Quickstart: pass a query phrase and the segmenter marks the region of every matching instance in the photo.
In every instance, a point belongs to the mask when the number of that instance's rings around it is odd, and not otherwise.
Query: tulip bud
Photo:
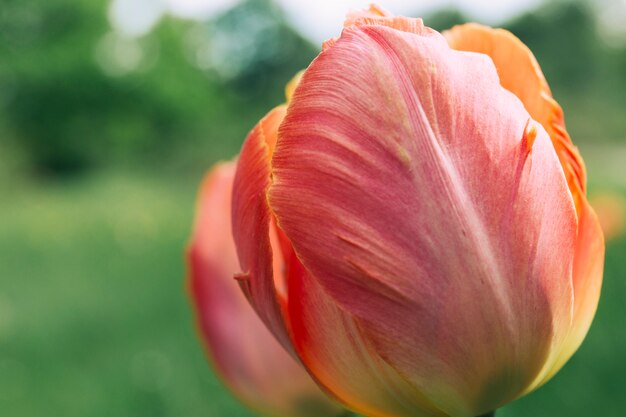
[[[189,271],[190,275],[189,290],[195,309],[199,330],[209,357],[217,373],[236,396],[246,404],[264,415],[283,417],[328,417],[340,414],[341,409],[325,397],[306,372],[279,344],[255,313],[239,289],[233,275],[239,268],[231,231],[230,211],[232,186],[235,170],[235,162],[217,165],[206,178],[201,188],[194,234],[188,252]]]
[[[348,407],[364,415],[379,417],[430,416],[471,417],[486,414],[538,387],[554,375],[579,347],[590,325],[599,299],[605,245],[596,215],[586,199],[584,163],[566,131],[561,108],[553,98],[532,52],[509,32],[476,25],[457,26],[443,36],[416,19],[391,16],[377,6],[366,11],[350,14],[340,38],[324,43],[323,50],[303,74],[287,108],[275,108],[251,131],[242,148],[233,189],[233,231],[242,270],[240,285],[261,318],[285,347],[296,353],[318,383]]]

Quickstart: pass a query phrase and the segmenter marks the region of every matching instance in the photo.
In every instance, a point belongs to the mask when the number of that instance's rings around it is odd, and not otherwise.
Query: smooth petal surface
[[[392,367],[379,355],[371,341],[363,331],[359,321],[339,307],[314,278],[310,277],[296,256],[292,256],[289,266],[289,313],[294,346],[300,358],[322,386],[350,408],[363,415],[374,417],[409,416],[434,417],[448,416],[438,409],[397,370]]]
[[[590,327],[596,312],[600,296],[603,273],[605,246],[603,234],[597,216],[587,201],[584,200],[582,210],[579,216],[579,222],[573,273],[574,299],[574,314],[571,328],[566,338],[558,350],[556,358],[552,361],[547,363],[543,377],[534,384],[531,389],[535,388],[546,382],[560,370],[581,345]]]
[[[596,311],[600,294],[603,273],[605,246],[603,234],[597,217],[591,206],[586,201],[580,216],[574,264],[573,281],[575,298],[574,302],[574,316],[572,329],[567,339],[559,361],[552,370],[552,374],[559,370],[563,365],[579,347],[588,331]]]
[[[571,140],[565,128],[562,109],[552,97],[547,82],[533,54],[517,37],[504,29],[495,29],[475,24],[464,24],[443,33],[452,48],[460,50],[478,52],[488,55],[495,64],[502,86],[513,93],[520,99],[531,116],[541,124],[549,134],[561,163],[577,208],[578,218],[578,227],[573,275],[574,303],[574,317],[570,333],[562,346],[556,346],[552,355],[545,365],[537,380],[530,388],[536,387],[546,381],[559,370],[577,349],[586,335],[596,310],[600,294],[604,255],[604,240],[598,220],[585,195],[586,179],[584,162]]]
[[[451,51],[442,37],[416,20],[398,31],[392,25],[352,25],[310,65],[296,91],[281,129],[272,162],[273,181],[269,196],[270,205],[308,274],[315,300],[322,291],[357,323],[365,345],[377,364],[384,364],[436,408],[453,416],[476,416],[518,396],[537,376],[554,345],[562,343],[572,319],[572,273],[576,231],[575,208],[555,151],[544,129],[533,121],[518,99],[500,87],[494,64],[484,55]],[[367,406],[371,396],[360,391],[337,393],[332,386],[339,373],[361,372],[340,361],[326,373],[305,362],[316,378],[346,403]],[[402,416],[398,404],[390,402],[380,415]],[[308,323],[323,322],[322,313],[310,308]],[[348,355],[358,355],[357,348],[346,347]],[[420,403],[414,410],[419,415],[425,405]]]
[[[451,47],[458,50],[482,53],[488,55],[495,64],[502,86],[513,93],[520,99],[531,116],[545,128],[551,139],[561,162],[577,207],[577,212],[581,212],[586,189],[586,172],[584,163],[577,149],[573,144],[565,128],[562,108],[554,99],[540,67],[530,49],[508,30],[496,29],[473,23],[456,26],[443,33]]]
[[[242,272],[238,276],[242,289],[261,318],[287,350],[292,348],[283,315],[283,310],[286,306],[285,294],[278,293],[283,281],[283,262],[280,251],[272,251],[272,240],[277,242],[276,238],[270,239],[270,228],[272,217],[267,204],[266,193],[270,183],[270,158],[276,142],[278,126],[282,122],[287,106],[279,106],[267,114],[249,134],[242,148],[233,187],[232,228]]]
[[[198,325],[211,360],[224,381],[239,398],[253,408],[267,415],[289,417],[313,417],[339,415],[340,409],[326,398],[304,370],[283,348],[268,330],[249,304],[233,278],[233,272],[240,270],[230,226],[231,194],[235,170],[235,162],[219,164],[206,178],[201,188],[197,218],[193,238],[188,252],[189,270],[189,290],[196,310]]]

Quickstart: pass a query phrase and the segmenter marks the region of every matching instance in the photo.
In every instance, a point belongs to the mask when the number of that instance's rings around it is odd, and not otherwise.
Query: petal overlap
[[[239,160],[239,165],[234,179],[232,208],[233,216],[233,235],[237,248],[242,271],[237,277],[244,292],[261,318],[287,350],[291,350],[291,345],[283,315],[283,311],[286,301],[279,293],[278,285],[282,280],[280,251],[273,251],[272,241],[278,241],[270,235],[272,216],[266,201],[266,193],[270,183],[270,160],[276,141],[278,127],[282,121],[287,107],[282,105],[269,112],[249,134],[242,148]]]
[[[550,89],[537,61],[529,48],[507,30],[494,28],[472,23],[457,26],[443,33],[452,48],[459,50],[486,54],[492,59],[497,69],[502,86],[513,93],[520,99],[531,116],[545,128],[551,139],[562,165],[578,210],[581,211],[586,190],[586,172],[583,160],[565,128],[563,110],[552,96]]]
[[[598,219],[586,197],[586,172],[583,160],[567,132],[561,107],[552,96],[547,82],[532,52],[517,37],[505,30],[492,28],[473,23],[456,26],[443,34],[453,49],[483,53],[490,57],[497,69],[501,85],[519,98],[531,116],[545,128],[558,155],[577,209],[578,223],[572,280],[574,297],[572,326],[561,346],[555,346],[551,356],[536,380],[528,389],[532,389],[542,384],[559,370],[580,345],[590,326],[599,300],[602,276],[604,253],[604,238]]]
[[[189,270],[188,289],[195,309],[199,332],[204,343],[210,360],[220,377],[236,396],[249,406],[267,416],[286,417],[313,417],[339,415],[342,409],[326,398],[306,372],[284,349],[265,326],[249,304],[233,278],[234,272],[240,270],[230,225],[232,185],[235,173],[235,161],[217,164],[207,176],[201,187],[193,236],[187,253]]]

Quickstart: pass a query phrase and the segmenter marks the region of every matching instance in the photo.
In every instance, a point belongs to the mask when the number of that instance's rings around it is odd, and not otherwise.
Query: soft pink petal
[[[189,271],[189,289],[196,311],[199,328],[210,358],[222,379],[240,399],[252,407],[268,415],[290,417],[313,417],[339,415],[339,409],[326,398],[304,370],[283,348],[260,320],[242,293],[233,277],[234,271],[240,270],[230,226],[231,195],[236,163],[223,163],[213,169],[202,185],[194,234],[188,251]]]
[[[492,59],[499,75],[501,85],[519,98],[531,116],[546,129],[552,141],[564,171],[578,211],[582,209],[586,186],[586,172],[583,160],[565,128],[563,110],[553,97],[539,65],[529,48],[514,35],[505,29],[496,29],[473,23],[456,26],[443,33],[452,49],[483,53]]]
[[[574,205],[555,151],[544,129],[529,118],[520,101],[500,86],[493,63],[484,55],[451,51],[442,37],[430,30],[412,33],[379,26],[362,25],[346,28],[340,39],[315,60],[304,75],[282,125],[273,158],[273,183],[269,195],[270,205],[304,266],[340,306],[359,320],[361,330],[380,357],[439,408],[452,415],[478,415],[516,397],[533,381],[554,344],[561,343],[572,320],[572,262],[577,226]]]
[[[270,179],[270,158],[275,142],[278,127],[282,120],[286,110],[285,106],[279,106],[266,115],[249,134],[242,148],[233,187],[233,234],[242,271],[237,277],[244,292],[259,315],[285,348],[291,349],[291,344],[283,317],[282,306],[286,301],[280,297],[277,288],[281,284],[280,251],[273,253],[270,238],[270,224],[272,217],[267,205],[266,194]]]
[[[395,369],[390,366],[376,351],[371,342],[363,336],[359,321],[338,307],[334,301],[323,289],[317,281],[309,276],[295,256],[292,256],[289,268],[289,311],[291,327],[295,348],[303,363],[322,386],[356,412],[371,417],[403,417],[416,414],[422,417],[442,417],[447,415],[439,410]]]
[[[499,75],[501,85],[513,93],[520,99],[531,116],[545,128],[550,137],[560,161],[576,206],[579,221],[573,276],[574,302],[574,315],[573,326],[564,342],[563,346],[556,346],[534,384],[528,388],[531,389],[546,381],[564,364],[580,345],[590,326],[599,299],[604,255],[604,244],[601,231],[596,217],[585,196],[586,182],[585,165],[577,149],[572,142],[566,129],[562,109],[552,96],[548,85],[538,63],[529,48],[510,32],[502,29],[495,29],[476,24],[467,24],[456,26],[444,34],[451,47],[460,50],[484,53],[492,59]]]
[[[574,303],[574,315],[572,329],[566,340],[566,344],[561,356],[561,363],[555,367],[560,368],[578,348],[588,331],[598,305],[602,280],[605,247],[603,234],[597,217],[590,205],[586,202],[580,216],[574,261],[573,280],[575,298]]]
[[[535,384],[529,387],[529,391],[548,381],[565,364],[581,345],[592,323],[598,304],[601,290],[604,261],[605,244],[602,229],[595,213],[587,201],[585,199],[579,217],[579,224],[573,272],[574,300],[574,314],[571,328],[562,344],[558,348],[555,359],[548,363]]]

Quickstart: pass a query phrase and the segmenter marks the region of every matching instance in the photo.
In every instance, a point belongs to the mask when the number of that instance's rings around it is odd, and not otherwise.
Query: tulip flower
[[[288,417],[323,417],[338,416],[343,410],[330,401],[319,389],[306,372],[278,343],[255,313],[239,289],[233,275],[239,268],[230,226],[231,191],[235,170],[235,162],[217,165],[207,177],[201,188],[196,226],[188,254],[190,275],[189,289],[195,308],[200,332],[213,365],[226,384],[243,402],[264,415]]]
[[[443,35],[425,26],[421,19],[395,17],[373,5],[369,10],[349,14],[340,38],[328,41],[289,94],[291,101],[270,111],[249,134],[241,151],[233,188],[233,232],[241,268],[237,278],[250,303],[281,344],[300,360],[321,387],[355,412],[372,417],[437,416],[469,417],[487,414],[547,382],[577,350],[589,328],[599,300],[604,254],[604,241],[598,220],[587,200],[584,162],[565,129],[563,115],[529,49],[511,33],[473,24],[455,27]]]

